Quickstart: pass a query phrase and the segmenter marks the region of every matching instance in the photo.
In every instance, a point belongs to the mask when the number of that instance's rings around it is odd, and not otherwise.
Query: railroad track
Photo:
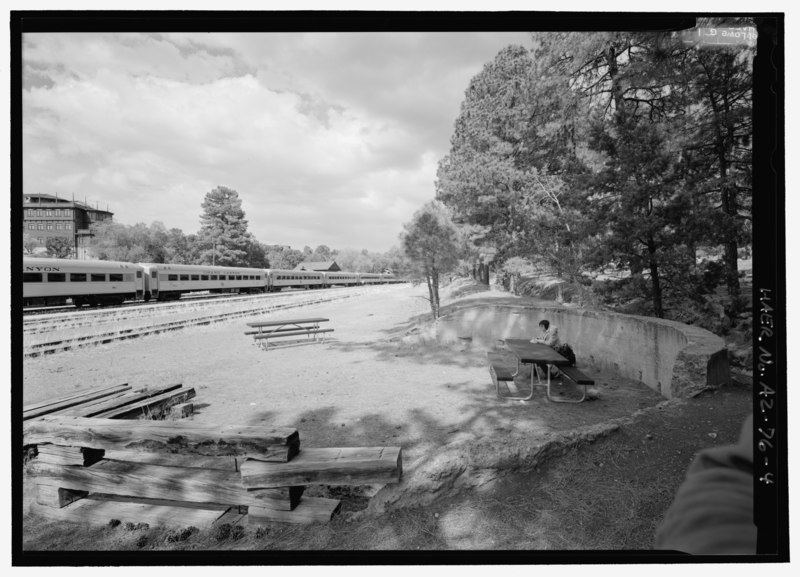
[[[362,295],[377,287],[359,287],[353,290],[309,294],[305,293],[278,295],[284,299],[263,298],[269,295],[245,298],[237,303],[232,299],[226,299],[222,302],[180,303],[185,306],[156,305],[150,308],[151,314],[141,314],[135,317],[128,315],[133,309],[125,308],[121,310],[98,310],[85,313],[87,318],[75,319],[75,313],[52,316],[57,317],[68,317],[63,319],[51,318],[46,331],[38,322],[29,329],[27,319],[23,333],[23,356],[27,358],[41,356],[81,348],[95,346],[167,332],[195,326],[202,326],[260,313],[272,312],[346,299]],[[184,317],[168,320],[162,320],[166,312]],[[220,310],[235,304],[241,306],[236,310]],[[113,326],[125,323],[132,326]],[[136,307],[137,312],[147,307]],[[87,334],[73,334],[82,331]]]

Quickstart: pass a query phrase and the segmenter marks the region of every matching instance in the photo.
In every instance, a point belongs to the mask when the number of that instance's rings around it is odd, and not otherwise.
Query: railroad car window
[[[151,278],[153,279],[157,279],[157,273],[158,272],[154,271],[152,272],[151,273]]]
[[[106,276],[103,272],[103,274],[99,273],[91,273],[90,280],[91,278],[91,282],[105,282],[106,280]]]
[[[66,282],[66,273],[48,273],[47,276],[47,282]]]
[[[125,273],[124,276],[124,282],[134,282],[134,277],[133,273]]]
[[[210,280],[214,281],[218,280],[218,275],[210,275]]]
[[[109,273],[109,282],[122,282],[123,280],[123,274],[117,273]]]
[[[136,271],[136,278],[142,278],[142,271]]]
[[[178,275],[176,274],[170,274],[166,276],[168,276],[168,280],[171,281],[178,281]]]
[[[200,280],[204,281],[208,281],[209,279],[209,275],[201,275],[200,278]]]
[[[199,275],[191,275],[191,280],[194,281],[199,281],[200,279]]]
[[[85,282],[87,281],[87,277],[86,273],[70,273],[70,282]]]
[[[43,282],[43,277],[42,273],[23,272],[23,283],[32,282]]]
[[[179,275],[180,281],[188,281],[189,279],[189,275],[185,274],[181,274],[183,275]]]
[[[238,281],[242,280],[242,275],[236,275],[236,279],[234,280],[240,280]]]

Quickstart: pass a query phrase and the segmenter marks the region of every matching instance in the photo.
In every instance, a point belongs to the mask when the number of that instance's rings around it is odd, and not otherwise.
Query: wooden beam
[[[102,399],[61,410],[52,414],[62,415],[88,417],[98,416],[102,413],[123,407],[173,391],[180,389],[182,385],[179,383],[152,387],[147,389],[126,394],[109,399]]]
[[[169,418],[177,418],[175,419],[185,418],[193,414],[194,407],[193,403],[188,402],[172,406],[169,412]]]
[[[73,503],[61,509],[55,509],[38,505],[31,506],[34,511],[48,518],[97,525],[106,525],[112,520],[117,520],[123,523],[146,523],[151,526],[161,526],[183,528],[193,526],[203,530],[213,526],[215,521],[227,513],[228,509],[205,509],[141,503],[99,500],[88,498]]]
[[[293,511],[280,511],[250,506],[248,510],[247,521],[248,526],[276,522],[301,524],[326,523],[342,508],[339,500],[320,498],[304,498]]]
[[[46,416],[23,423],[23,445],[48,443],[62,445],[87,447],[110,450],[145,447],[153,451],[181,450],[215,454],[243,455],[247,454],[278,461],[286,461],[299,446],[299,435],[297,430],[288,428],[270,429],[254,426],[199,424],[192,421],[152,421],[50,416]]]
[[[46,483],[37,483],[35,487],[36,493],[36,503],[43,506],[51,508],[59,509],[88,496],[88,491],[74,491],[60,488],[56,485]]]
[[[93,449],[77,447],[70,447],[47,444],[37,445],[37,461],[53,464],[85,466],[89,466],[103,458],[105,452],[101,449]]]
[[[33,418],[52,413],[52,412],[87,402],[92,400],[117,394],[130,390],[130,385],[126,384],[113,386],[91,389],[68,395],[59,398],[28,405],[23,408],[23,420],[27,420]]]
[[[158,417],[173,405],[183,403],[196,396],[194,388],[188,387],[182,387],[178,389],[171,391],[127,405],[98,413],[94,415],[98,418],[121,419],[132,419]]]
[[[364,447],[362,448],[314,448],[301,450],[297,457],[286,463],[271,463],[248,458],[240,467],[243,485],[249,489],[311,484],[354,485],[398,482],[402,474],[401,447]]]
[[[27,466],[28,475],[34,478],[36,483],[54,485],[61,488],[132,497],[199,503],[209,503],[229,505],[251,505],[279,509],[291,509],[303,493],[288,487],[278,490],[270,489],[251,491],[245,490],[236,471],[155,465],[105,459],[89,467],[66,466],[32,461]]]

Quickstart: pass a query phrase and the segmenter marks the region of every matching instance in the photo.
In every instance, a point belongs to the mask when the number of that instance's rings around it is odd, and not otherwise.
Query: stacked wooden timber
[[[23,428],[23,444],[36,447],[37,456],[28,461],[27,472],[36,487],[35,510],[51,518],[102,523],[115,519],[124,522],[204,527],[223,522],[235,524],[256,524],[274,521],[296,523],[328,522],[341,507],[340,500],[302,496],[307,485],[354,485],[399,482],[402,472],[400,447],[332,448],[300,449],[299,433],[294,429],[247,426],[221,426],[182,421],[125,420],[51,415],[25,421]]]
[[[70,394],[63,397],[25,406],[23,410],[23,421],[48,415],[57,415],[122,419],[161,418],[168,415],[181,418],[192,413],[192,404],[186,402],[195,396],[195,389],[177,384],[154,386],[132,390],[128,383],[116,386],[97,388]]]

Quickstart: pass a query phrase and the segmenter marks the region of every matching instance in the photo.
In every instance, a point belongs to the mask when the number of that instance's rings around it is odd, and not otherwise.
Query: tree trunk
[[[430,274],[431,303],[431,307],[434,320],[438,320],[440,311],[439,290],[439,279],[438,272],[435,271]]]
[[[735,193],[730,193],[730,188],[724,178],[723,185],[722,205],[728,219],[724,229],[724,259],[727,289],[729,296],[736,297],[740,294],[740,287],[738,275],[738,244],[735,217],[738,208],[736,202]]]
[[[659,269],[656,257],[656,247],[652,242],[648,246],[648,250],[650,254],[649,264],[649,268],[651,276],[652,296],[653,304],[655,315],[659,318],[664,318],[664,314],[662,298],[662,290],[660,283]]]

